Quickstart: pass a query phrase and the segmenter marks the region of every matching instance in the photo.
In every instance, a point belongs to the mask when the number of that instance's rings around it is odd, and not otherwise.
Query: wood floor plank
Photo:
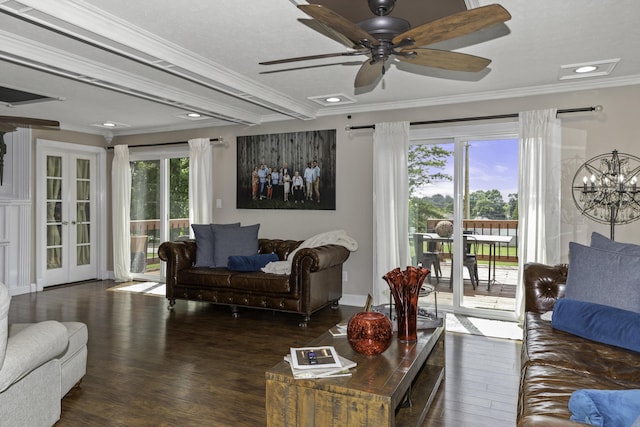
[[[359,308],[343,306],[336,310],[328,308],[314,315],[308,328],[297,327],[302,316],[268,311],[241,309],[239,318],[233,318],[228,307],[178,300],[174,311],[168,311],[165,298],[106,290],[116,284],[112,281],[97,281],[49,289],[41,293],[13,296],[8,319],[11,323],[49,320],[82,321],[89,326],[89,349],[87,373],[80,387],[71,391],[62,401],[62,418],[55,426],[258,426],[265,425],[265,372],[280,361],[291,346],[303,346],[340,320],[350,317]],[[446,363],[445,378],[423,425],[431,427],[448,426],[513,426],[515,422],[520,346],[517,342],[449,332],[446,337]]]

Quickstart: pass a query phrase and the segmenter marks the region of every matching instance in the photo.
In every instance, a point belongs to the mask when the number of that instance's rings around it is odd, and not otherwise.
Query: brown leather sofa
[[[196,252],[195,240],[163,242],[158,249],[159,258],[167,263],[166,282],[166,296],[169,301],[169,310],[174,307],[176,299],[199,301],[230,306],[234,316],[238,316],[238,307],[250,307],[303,314],[304,318],[300,325],[305,326],[311,314],[329,305],[337,307],[338,301],[342,296],[342,266],[350,254],[349,250],[339,245],[327,245],[311,248],[300,249],[294,255],[290,274],[286,275],[257,272],[236,272],[223,268],[194,267]],[[276,253],[280,260],[285,260],[287,255],[299,246],[303,241],[271,239],[259,239],[259,253]]]
[[[552,328],[551,322],[541,319],[541,314],[553,309],[555,302],[564,295],[568,267],[564,265],[552,266],[532,263],[524,266],[525,296],[525,332],[522,350],[522,365],[518,406],[517,426],[575,426],[583,424],[570,421],[571,413],[568,408],[568,403],[572,393],[579,389],[600,389],[607,390],[640,388],[640,353],[592,341]]]

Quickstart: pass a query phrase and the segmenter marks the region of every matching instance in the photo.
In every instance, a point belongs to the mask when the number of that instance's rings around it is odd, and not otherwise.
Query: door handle
[[[76,225],[76,221],[74,220],[72,221],[71,222],[72,225]]]
[[[68,221],[62,221],[62,223],[61,221],[62,225],[68,225]]]

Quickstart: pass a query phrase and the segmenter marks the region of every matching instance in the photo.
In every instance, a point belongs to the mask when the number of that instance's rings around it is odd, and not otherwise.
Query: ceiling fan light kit
[[[468,34],[510,20],[511,16],[501,5],[494,4],[460,12],[411,28],[411,24],[403,18],[388,16],[395,6],[395,0],[368,0],[369,9],[375,16],[356,24],[324,6],[315,4],[303,4],[296,6],[321,24],[332,29],[348,40],[350,51],[346,52],[323,54],[261,62],[260,65],[275,65],[284,63],[342,56],[365,55],[369,57],[362,64],[356,75],[354,86],[360,88],[373,85],[386,70],[386,62],[392,57],[400,61],[418,65],[456,71],[479,72],[492,62],[488,59],[462,53],[425,48],[426,46]]]

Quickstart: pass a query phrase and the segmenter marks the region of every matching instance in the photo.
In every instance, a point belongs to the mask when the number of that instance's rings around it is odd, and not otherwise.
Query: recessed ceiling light
[[[355,103],[356,100],[344,94],[330,94],[328,95],[316,96],[312,97],[308,97],[308,99],[324,106],[337,106],[339,105]]]
[[[563,65],[560,67],[559,80],[569,80],[573,79],[586,78],[609,75],[620,60],[618,57],[617,59],[613,59],[600,61],[592,61],[587,63],[583,63]]]
[[[114,128],[125,128],[130,127],[130,125],[118,122],[108,121],[103,121],[105,122],[93,123],[92,126],[103,128],[113,129]]]
[[[596,66],[591,65],[587,66],[582,66],[575,69],[574,70],[575,73],[587,73],[592,72],[598,69],[598,67]]]
[[[176,117],[183,119],[194,121],[205,120],[211,119],[211,117],[209,116],[204,115],[200,113],[192,111],[188,112],[185,112],[181,114],[178,114]]]

